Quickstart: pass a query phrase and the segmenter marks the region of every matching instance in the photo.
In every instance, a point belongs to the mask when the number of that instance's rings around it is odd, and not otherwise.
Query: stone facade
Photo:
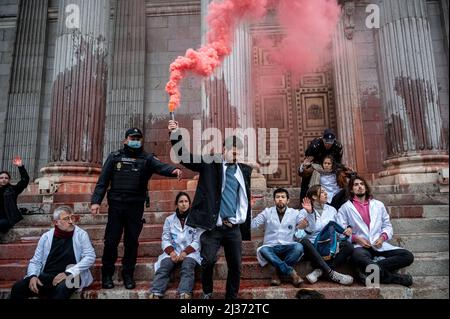
[[[100,157],[104,159],[110,151],[120,147],[124,128],[133,125],[142,127],[145,132],[146,149],[156,153],[163,161],[168,161],[170,145],[167,141],[167,96],[164,87],[169,75],[168,66],[179,55],[183,55],[187,48],[199,48],[202,40],[202,20],[205,14],[201,1],[158,1],[134,0],[130,1],[110,1],[111,10],[107,39],[107,70],[106,109],[99,116],[104,119],[104,135]],[[386,53],[380,45],[380,34],[384,29],[370,29],[366,28],[367,8],[368,4],[378,4],[381,8],[391,1],[381,0],[377,1],[342,1],[344,12],[341,34],[335,36],[335,45],[345,47],[353,59],[332,60],[329,71],[332,75],[329,89],[332,101],[328,124],[337,129],[339,139],[343,142],[348,163],[373,180],[391,174],[389,144],[392,137],[388,131],[386,85],[383,77],[383,58]],[[42,75],[42,84],[37,90],[38,98],[33,124],[27,127],[30,136],[21,148],[10,142],[23,130],[11,114],[21,114],[13,102],[14,78],[26,82],[23,74],[10,74],[19,56],[13,52],[21,45],[19,28],[16,24],[20,13],[18,0],[4,0],[0,6],[0,166],[11,170],[11,156],[17,153],[26,158],[33,178],[42,177],[41,169],[54,161],[50,158],[52,141],[50,134],[54,104],[53,78],[59,19],[65,17],[59,10],[61,0],[41,1],[47,8],[46,36],[42,40],[45,44],[42,50],[35,53]],[[421,16],[425,21],[425,31],[430,41],[430,55],[425,57],[435,74],[431,80],[436,84],[436,106],[439,111],[436,130],[441,131],[443,148],[438,152],[440,157],[431,170],[434,175],[439,165],[448,165],[448,11],[448,1],[414,1],[424,9]],[[212,94],[211,88],[223,95],[224,99],[242,97],[246,93],[236,93],[232,79],[237,76],[242,80],[242,72],[254,77],[254,48],[242,42],[239,56],[230,58],[239,61],[247,57],[253,58],[238,71],[232,68],[227,69],[228,61],[204,87],[200,79],[190,75],[182,84],[182,104],[175,116],[185,128],[192,129],[192,119],[202,120],[204,124],[208,124],[209,113],[216,105],[209,105],[208,94]],[[250,107],[239,113],[241,123],[235,123],[231,125],[256,125],[259,103],[253,99]],[[295,167],[302,158],[301,147],[297,147],[298,154],[284,173],[294,175]],[[303,139],[305,145],[312,136],[307,135],[296,125],[292,126],[297,128],[291,132],[295,139]],[[295,177],[286,177],[285,186],[299,186]],[[300,96],[302,87],[291,87],[294,95]],[[342,76],[347,71],[344,83],[337,83]],[[216,86],[221,78],[225,86]],[[343,117],[349,110],[353,117]],[[227,114],[216,117],[221,122]],[[258,79],[250,78],[250,83],[257,83]],[[255,87],[250,87],[251,94],[255,92]],[[237,83],[240,89],[246,85]],[[422,117],[420,110],[416,117]],[[252,25],[248,30],[255,30]],[[402,158],[403,153],[396,156]]]

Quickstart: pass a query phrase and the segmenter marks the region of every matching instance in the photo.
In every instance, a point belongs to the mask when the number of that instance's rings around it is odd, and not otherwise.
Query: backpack
[[[321,231],[314,241],[314,246],[319,253],[326,261],[330,260],[335,257],[338,252],[339,242],[348,240],[348,236],[342,237],[344,238],[339,238],[338,234],[343,234],[344,228],[335,222],[331,220]]]

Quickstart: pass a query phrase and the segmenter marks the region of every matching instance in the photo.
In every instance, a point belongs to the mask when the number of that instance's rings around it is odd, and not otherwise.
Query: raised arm
[[[187,149],[185,144],[182,139],[182,135],[180,130],[178,127],[178,122],[170,120],[168,128],[170,133],[170,140],[175,155],[180,163],[187,168],[191,170],[196,172],[200,172],[202,165],[201,160],[194,161],[194,157],[192,153]]]

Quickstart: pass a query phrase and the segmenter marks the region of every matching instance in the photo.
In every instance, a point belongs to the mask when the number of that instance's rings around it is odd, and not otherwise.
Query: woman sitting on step
[[[15,157],[13,161],[14,166],[18,167],[21,179],[16,185],[10,185],[11,176],[9,172],[5,171],[0,171],[0,236],[5,234],[18,222],[23,218],[17,206],[17,198],[25,189],[28,185],[29,181],[29,175],[24,167],[20,157]],[[8,238],[0,238],[0,241],[5,242]],[[8,241],[15,241],[10,238]]]
[[[186,221],[189,214],[191,202],[189,195],[183,191],[177,194],[175,202],[176,207],[176,212],[166,218],[163,228],[162,239],[162,244],[163,254],[160,255],[155,265],[155,274],[152,286],[150,290],[149,299],[159,299],[163,297],[169,283],[170,275],[177,265],[181,265],[181,275],[180,282],[178,286],[179,299],[191,299],[195,278],[195,269],[196,265],[201,263],[200,250],[200,236],[203,231],[186,225]]]
[[[299,227],[304,230],[303,236],[296,235],[301,238],[301,242],[304,248],[306,258],[310,260],[315,270],[305,277],[311,283],[317,282],[318,278],[324,274],[330,279],[338,283],[345,285],[351,285],[353,282],[353,277],[338,272],[333,270],[346,262],[351,257],[353,250],[352,244],[348,241],[340,241],[337,247],[337,253],[331,258],[325,258],[319,253],[314,245],[316,238],[327,225],[331,222],[335,222],[337,213],[335,208],[327,204],[327,193],[324,188],[319,185],[314,185],[308,189],[306,196],[303,200],[303,208],[301,211],[306,217],[301,223]],[[350,237],[351,235],[351,228],[343,230],[343,234]]]

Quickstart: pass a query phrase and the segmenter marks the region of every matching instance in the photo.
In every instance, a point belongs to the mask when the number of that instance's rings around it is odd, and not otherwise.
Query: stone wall
[[[169,161],[170,144],[168,140],[167,124],[170,116],[167,108],[168,96],[165,90],[165,86],[169,78],[169,66],[177,56],[184,55],[188,48],[196,49],[201,45],[200,28],[200,13],[192,14],[161,16],[148,16],[147,21],[147,31],[146,68],[145,80],[146,84],[145,93],[145,133],[146,149],[157,154],[162,161]],[[180,126],[192,129],[194,119],[201,120],[201,80],[198,76],[188,75],[182,83],[182,98],[181,103],[175,114],[176,120],[180,121]]]

